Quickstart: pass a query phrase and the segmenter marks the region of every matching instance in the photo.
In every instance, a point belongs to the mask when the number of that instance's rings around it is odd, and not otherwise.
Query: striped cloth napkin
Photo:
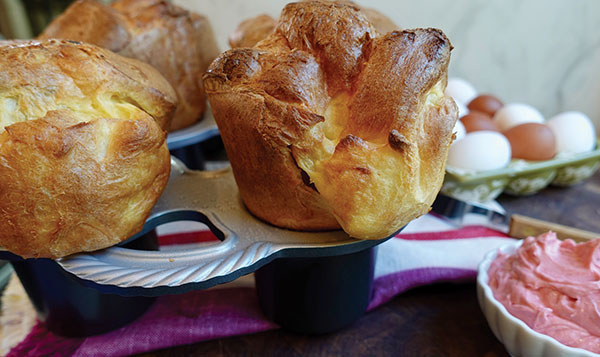
[[[248,334],[278,328],[276,324],[268,320],[260,310],[252,279],[242,278],[237,281],[211,289],[183,294],[159,297],[156,302],[143,316],[126,326],[105,334],[84,338],[65,338],[57,336],[48,331],[43,322],[36,323],[24,340],[10,350],[9,356],[66,355],[82,356],[87,355],[127,355],[242,334]],[[373,296],[368,310],[374,309],[408,289],[433,283],[454,281],[458,282],[475,281],[477,266],[487,252],[513,240],[502,233],[482,226],[468,226],[456,229],[433,215],[429,214],[413,221],[397,236],[379,245],[375,271]],[[179,227],[173,232],[163,232],[160,238],[161,244],[172,244],[211,239],[211,233],[204,231],[181,232]]]

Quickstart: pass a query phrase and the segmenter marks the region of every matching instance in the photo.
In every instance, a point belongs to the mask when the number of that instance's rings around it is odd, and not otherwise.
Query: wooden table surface
[[[478,305],[474,283],[459,284],[439,284],[415,289],[404,293],[374,310],[367,313],[352,325],[336,333],[314,336],[305,336],[279,330],[204,342],[146,354],[148,356],[215,355],[223,356],[236,355],[283,355],[287,356],[340,355],[348,356],[363,355],[422,356],[508,356],[500,342],[492,334]],[[548,188],[533,196],[525,197],[512,197],[503,194],[498,200],[509,213],[519,213],[579,228],[600,232],[600,171],[580,185],[567,188]]]

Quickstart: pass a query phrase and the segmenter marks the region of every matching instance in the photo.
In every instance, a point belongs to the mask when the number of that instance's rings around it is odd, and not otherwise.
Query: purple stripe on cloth
[[[260,309],[255,290],[251,288],[231,288],[192,292],[183,295],[161,296],[155,305],[142,317],[124,328],[98,336],[86,338],[74,354],[77,356],[127,355],[201,341],[257,332],[277,328],[277,325],[267,320]]]
[[[369,311],[390,300],[395,296],[409,289],[434,283],[441,282],[453,282],[472,281],[476,279],[477,274],[477,270],[453,268],[434,267],[422,268],[402,271],[379,277],[374,281],[373,294],[371,301],[367,309]]]
[[[260,309],[255,288],[231,288],[191,292],[185,294],[160,297],[147,313],[132,323],[122,328],[102,335],[83,338],[65,338],[54,335],[48,331],[43,323],[38,323],[24,341],[11,350],[9,356],[69,355],[82,356],[113,356],[128,355],[230,336],[254,333],[279,328],[275,323],[268,321]],[[403,271],[379,277],[374,281],[373,296],[368,310],[373,309],[408,289],[438,282],[475,280],[476,270],[443,268],[423,268]]]
[[[72,355],[79,356],[117,356],[128,355],[207,340],[252,333],[278,328],[277,325],[267,320],[260,309],[254,288],[230,288],[191,292],[181,295],[161,296],[156,302],[144,315],[129,325],[105,334],[84,338],[66,338],[55,335],[48,331],[43,323],[39,322],[22,342],[10,351],[10,356]]]
[[[85,338],[66,338],[55,335],[49,331],[43,323],[38,322],[32,329],[24,340],[10,350],[6,357],[33,356],[71,356]]]

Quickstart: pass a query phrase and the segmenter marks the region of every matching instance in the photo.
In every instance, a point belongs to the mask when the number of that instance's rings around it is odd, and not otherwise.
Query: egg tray
[[[576,184],[592,176],[597,170],[600,165],[600,146],[598,143],[596,149],[589,152],[542,161],[512,160],[508,166],[500,169],[477,172],[468,172],[447,165],[445,177],[441,192],[459,199],[476,202],[486,202],[494,199],[502,193],[518,196],[525,196],[535,194],[549,185],[565,187]]]

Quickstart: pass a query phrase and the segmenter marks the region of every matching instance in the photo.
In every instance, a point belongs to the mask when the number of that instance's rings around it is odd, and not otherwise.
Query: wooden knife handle
[[[511,216],[509,227],[509,236],[523,239],[529,236],[536,236],[545,232],[552,231],[556,233],[559,239],[565,239],[570,238],[577,242],[586,241],[597,238],[600,238],[600,234],[554,223],[516,214]]]

